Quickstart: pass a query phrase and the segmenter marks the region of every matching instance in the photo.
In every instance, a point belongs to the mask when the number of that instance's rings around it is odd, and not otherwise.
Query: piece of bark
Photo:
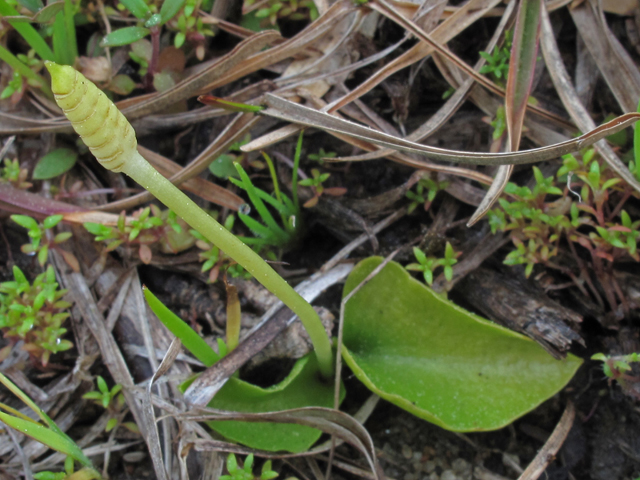
[[[571,310],[564,307],[549,298],[542,292],[529,283],[514,276],[508,276],[498,272],[484,268],[479,268],[467,275],[459,285],[459,290],[470,304],[489,318],[513,330],[524,334],[535,340],[553,356],[558,359],[566,356],[566,352],[574,341],[584,345],[583,339],[564,322],[578,323],[582,321],[582,317]]]

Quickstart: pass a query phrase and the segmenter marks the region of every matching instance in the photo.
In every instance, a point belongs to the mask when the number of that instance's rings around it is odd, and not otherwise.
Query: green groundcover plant
[[[557,362],[532,341],[477,317],[440,298],[410,276],[403,268],[392,263],[348,301],[345,316],[344,358],[357,376],[373,391],[419,416],[449,429],[463,431],[488,430],[502,427],[533,408],[563,387],[581,363],[572,356]],[[124,117],[99,90],[73,69],[48,62],[47,66],[52,76],[52,89],[59,104],[91,151],[105,168],[128,174],[227,255],[232,258],[299,315],[315,347],[315,354],[300,359],[284,382],[267,389],[261,389],[232,377],[212,400],[211,407],[257,412],[252,405],[262,404],[262,408],[282,408],[281,398],[294,399],[288,406],[315,405],[326,394],[330,405],[333,389],[321,380],[334,375],[331,344],[314,309],[265,263],[263,259],[207,214],[151,167],[137,152],[135,133]],[[294,436],[282,428],[291,426],[274,424],[263,434],[257,435],[256,425],[210,422],[210,426],[228,438],[248,445],[295,451],[303,451],[304,445],[288,443],[292,437],[319,433],[298,431]],[[170,328],[207,367],[220,359],[193,330],[173,315]],[[350,276],[345,291],[346,296],[379,264],[380,259],[373,258],[364,261]],[[394,308],[384,308],[373,300],[388,298],[388,291],[394,291]],[[450,248],[442,265],[447,272],[455,262],[455,252]],[[162,309],[147,292],[147,299],[154,310]],[[186,395],[191,395],[198,384],[197,379],[187,388]],[[241,179],[244,188],[251,194],[250,182]],[[288,202],[281,196],[279,202],[289,209]],[[262,217],[265,223],[275,222],[274,218]],[[172,317],[171,311],[158,317]],[[295,197],[291,202],[297,210]],[[425,314],[437,310],[437,315]],[[225,425],[238,424],[230,429]]]

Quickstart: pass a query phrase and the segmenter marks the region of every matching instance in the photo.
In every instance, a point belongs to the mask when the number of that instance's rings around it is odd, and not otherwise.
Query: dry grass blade
[[[541,0],[522,0],[519,7],[514,33],[505,98],[505,112],[508,137],[507,152],[513,152],[518,151],[521,138],[523,124],[534,75],[540,31]],[[513,169],[513,165],[501,165],[498,170],[491,187],[467,224],[469,226],[474,224],[487,213],[500,196],[507,184]]]
[[[151,390],[155,381],[166,373],[170,369],[181,350],[181,344],[180,340],[176,338],[172,342],[161,363],[156,369],[147,386],[146,394],[143,398],[143,403],[142,408],[146,411],[146,415],[154,421],[150,427],[153,431],[153,437],[157,438],[158,442],[149,442],[150,455],[154,464],[155,473],[164,472],[164,478],[162,473],[158,475],[161,480],[163,478],[168,479],[167,470],[171,471],[171,469],[166,469],[162,462],[163,457],[159,440],[160,436],[157,427],[154,410],[151,400]],[[148,358],[154,366],[155,364],[155,355],[153,355]],[[165,455],[170,456],[172,452],[168,451]],[[163,422],[165,424],[166,418]]]
[[[191,412],[177,416],[176,418],[199,421],[207,421],[211,420],[222,421],[235,421],[290,423],[312,427],[334,436],[354,447],[364,455],[371,470],[377,478],[381,478],[376,459],[375,448],[367,430],[357,420],[345,413],[332,409],[317,407],[308,407],[277,412],[255,414],[224,412],[203,408],[196,412]]]
[[[446,122],[462,105],[467,97],[474,83],[473,78],[468,78],[461,84],[438,111],[423,124],[406,137],[407,140],[418,142],[423,140],[435,132],[446,123]],[[486,51],[493,51],[506,25],[510,18],[515,6],[515,2],[511,2],[505,10],[500,23],[497,27],[492,38],[486,47]],[[336,157],[332,161],[363,161],[386,157],[394,153],[394,150],[382,148],[368,153],[346,157]],[[485,64],[485,60],[481,58],[473,68],[476,72]]]
[[[480,220],[487,213],[502,194],[509,180],[514,167],[513,165],[499,165],[489,189],[476,209],[474,213],[467,223],[468,227],[472,226]]]
[[[45,198],[27,191],[15,188],[9,184],[3,183],[0,186],[0,208],[7,212],[31,215],[37,218],[42,218],[57,213],[69,213],[84,212],[87,210],[78,206]]]
[[[635,111],[640,93],[640,73],[637,66],[608,27],[603,13],[598,6],[598,2],[586,1],[574,8],[569,9],[574,22],[592,57],[623,111]]]
[[[260,113],[286,121],[342,134],[390,148],[421,154],[437,160],[466,164],[485,165],[525,164],[549,160],[579,150],[596,142],[615,132],[627,127],[640,119],[640,114],[630,113],[621,116],[577,138],[553,145],[518,152],[498,153],[480,153],[449,150],[426,146],[388,135],[310,108],[305,107],[273,95],[266,93],[264,103],[268,107]]]
[[[159,437],[155,428],[155,420],[146,409],[142,408],[137,399],[133,393],[134,383],[123,357],[111,333],[107,331],[104,317],[100,314],[93,296],[83,276],[75,273],[67,274],[61,271],[62,281],[70,290],[76,300],[75,304],[99,345],[103,360],[115,382],[123,386],[122,392],[151,453],[160,451]],[[154,465],[158,478],[168,478],[160,455]]]
[[[477,72],[471,67],[450,51],[439,44],[435,37],[435,30],[433,37],[427,33],[412,21],[405,18],[385,0],[372,0],[367,3],[369,7],[390,19],[427,44],[431,49],[449,60],[457,66],[477,82],[495,94],[503,96],[505,91],[482,75]]]
[[[230,52],[210,65],[204,70],[180,82],[171,88],[161,93],[153,94],[144,101],[130,107],[120,108],[128,119],[133,119],[145,116],[155,112],[160,111],[177,102],[194,96],[207,85],[214,82],[240,63],[276,40],[281,38],[280,34],[272,30],[266,30],[250,37],[239,44]]]
[[[433,47],[425,43],[420,43],[399,57],[386,65],[355,89],[338,101],[333,104],[330,111],[335,111],[365,94],[390,76],[402,69],[426,57],[435,51]],[[484,15],[499,3],[499,0],[471,0],[433,30],[431,37],[435,42],[445,44]]]
[[[591,130],[595,125],[590,115],[586,109],[580,102],[563,62],[554,37],[553,31],[547,11],[543,8],[542,17],[541,44],[543,56],[554,85],[566,109],[581,131]],[[640,193],[640,184],[622,161],[617,156],[604,140],[595,144],[597,150],[610,167],[614,171],[631,186]],[[628,114],[618,118],[628,116]]]
[[[241,62],[218,80],[209,84],[198,93],[204,94],[212,90],[249,74],[297,55],[319,38],[332,30],[335,24],[357,8],[350,0],[337,0],[328,11],[294,37],[272,48],[251,57]]]
[[[540,20],[542,5],[541,0],[523,0],[520,5],[515,28],[506,90],[505,109],[510,151],[517,151],[519,147],[524,119],[535,72],[535,68],[540,32]]]
[[[519,476],[518,480],[537,480],[547,467],[560,449],[572,427],[575,416],[575,408],[572,403],[568,403],[562,416],[548,440],[545,443],[543,447],[521,475]]]

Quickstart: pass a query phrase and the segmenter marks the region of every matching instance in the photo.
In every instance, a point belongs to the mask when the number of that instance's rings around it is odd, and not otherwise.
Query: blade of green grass
[[[220,359],[219,355],[186,323],[165,306],[147,287],[143,287],[144,295],[149,305],[152,310],[160,320],[175,336],[180,339],[185,348],[208,368]]]
[[[147,4],[142,0],[121,0],[121,2],[136,18],[141,19],[146,19],[147,16],[151,14],[151,12]]]
[[[53,46],[56,64],[73,65],[75,59],[71,54],[69,47],[69,40],[67,36],[66,22],[65,17],[65,12],[59,12],[56,16],[53,25]]]
[[[76,35],[76,31],[74,19],[75,15],[75,10],[74,5],[71,0],[65,0],[64,5],[65,26],[68,43],[69,55],[73,59],[71,65],[75,64],[75,60],[78,56],[78,49]]]
[[[293,203],[295,207],[296,212],[299,212],[300,210],[298,194],[298,174],[301,155],[302,145],[303,140],[304,130],[301,130],[298,139],[295,152],[294,159],[294,165],[292,173],[292,189]]]
[[[279,226],[260,198],[248,175],[239,163],[234,163],[244,185],[244,187],[251,201],[264,223],[272,230],[274,235],[282,238],[285,243],[289,237],[285,231]]]
[[[54,60],[54,54],[45,41],[36,30],[34,27],[27,23],[17,22],[9,20],[8,23],[15,29],[43,60]],[[0,0],[0,16],[19,16],[18,12],[4,0]]]
[[[0,412],[0,420],[10,427],[57,451],[70,456],[83,465],[90,468],[92,465],[91,461],[87,458],[79,447],[65,435],[63,436],[40,424],[25,420]]]

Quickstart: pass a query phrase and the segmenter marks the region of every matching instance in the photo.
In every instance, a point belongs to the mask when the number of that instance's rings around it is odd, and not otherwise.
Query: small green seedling
[[[41,224],[31,217],[23,215],[12,215],[11,220],[28,230],[28,235],[31,239],[31,244],[26,244],[21,246],[21,251],[28,255],[37,255],[38,262],[42,267],[46,264],[50,250],[54,249],[60,253],[68,264],[76,271],[79,271],[79,262],[73,254],[62,249],[58,246],[72,237],[72,232],[62,232],[52,236],[46,231],[51,230],[59,224],[63,220],[63,215],[53,215],[45,218]]]
[[[68,330],[61,326],[70,314],[65,310],[72,305],[62,299],[68,290],[58,290],[58,284],[55,280],[55,273],[51,266],[43,273],[37,276],[32,284],[28,281],[22,271],[15,265],[13,269],[15,281],[0,283],[0,328],[3,332],[4,337],[14,341],[23,340],[24,344],[22,348],[30,353],[32,358],[38,360],[44,367],[48,364],[51,354],[68,350],[74,346],[71,341],[62,338]],[[0,350],[0,357],[5,358],[10,352],[12,344]]]
[[[14,103],[18,102],[22,96],[24,89],[24,85],[25,83],[22,76],[18,71],[14,71],[12,78],[5,87],[0,94],[0,100],[6,99],[13,96],[15,100]]]
[[[102,376],[97,376],[96,381],[98,390],[87,392],[81,397],[89,400],[93,400],[96,405],[101,406],[105,409],[112,411],[112,413],[116,414],[120,412],[125,404],[125,400],[123,394],[121,393],[122,385],[118,384],[115,385],[110,389]],[[118,419],[114,417],[110,419],[107,423],[105,430],[107,432],[111,431],[118,423]]]
[[[321,165],[325,164],[324,163],[324,159],[329,158],[333,158],[337,156],[337,153],[332,151],[328,152],[326,151],[322,148],[319,149],[318,153],[308,155],[308,159],[314,161],[318,162]]]
[[[303,204],[303,207],[307,208],[311,208],[317,205],[320,197],[324,194],[332,196],[343,196],[347,191],[347,189],[342,187],[332,187],[330,188],[324,187],[323,183],[330,177],[331,173],[322,173],[317,169],[311,169],[312,177],[308,178],[299,181],[299,185],[309,187],[314,191],[314,196]]]
[[[229,475],[224,475],[220,476],[220,480],[271,480],[277,477],[278,473],[271,470],[271,460],[266,461],[263,465],[260,476],[254,476],[252,469],[254,457],[252,453],[248,455],[245,460],[242,468],[239,467],[235,454],[230,453],[227,459],[226,464]]]
[[[6,157],[4,160],[4,166],[0,168],[0,183],[10,183],[14,188],[23,189],[27,189],[33,185],[25,180],[28,178],[28,169],[24,168],[21,168],[17,158],[12,161]]]
[[[32,474],[35,480],[98,480],[102,479],[99,473],[95,470],[91,468],[83,468],[76,472],[74,467],[74,462],[72,457],[68,456],[65,461],[65,472],[58,472],[44,471]]]
[[[217,247],[205,238],[202,234],[195,230],[189,230],[190,234],[196,239],[195,245],[202,251],[199,255],[199,259],[203,264],[200,272],[209,272],[208,283],[214,283],[218,280],[220,272],[229,274],[233,278],[241,277],[247,279],[252,277],[243,268],[243,267],[235,262]],[[232,231],[235,221],[235,215],[228,215],[223,225],[228,231]],[[216,211],[213,215],[217,215]]]
[[[424,205],[424,210],[427,211],[430,207],[438,192],[447,188],[450,183],[445,181],[441,182],[427,178],[422,178],[418,183],[415,191],[408,191],[405,196],[411,201],[407,209],[408,214],[412,213],[419,205]]]
[[[484,51],[479,52],[480,55],[487,63],[478,71],[482,74],[491,74],[494,78],[496,80],[500,82],[507,78],[510,59],[510,54],[512,43],[512,31],[507,31],[505,34],[505,38],[504,45],[501,47],[496,46],[494,49],[492,55]]]
[[[95,241],[103,241],[107,243],[106,252],[111,252],[123,245],[131,248],[137,245],[137,252],[141,261],[146,264],[150,263],[153,255],[151,247],[155,244],[159,244],[162,253],[176,253],[189,248],[194,244],[195,240],[183,234],[183,228],[178,222],[176,214],[171,211],[162,211],[155,204],[132,213],[133,219],[127,224],[124,212],[122,212],[115,227],[89,222],[83,224],[86,230],[95,236]]]
[[[495,118],[489,123],[493,129],[492,138],[495,141],[503,137],[503,136],[506,131],[506,112],[504,106],[501,106],[497,109]]]
[[[261,19],[269,19],[269,23],[275,27],[278,19],[288,19],[294,21],[308,20],[313,21],[318,18],[319,14],[317,8],[312,0],[268,0],[267,6],[258,9],[255,13],[255,17]],[[255,1],[250,0],[245,2],[246,5],[252,5]]]
[[[448,241],[445,248],[445,258],[427,257],[424,252],[417,247],[412,248],[418,263],[412,263],[406,266],[405,268],[410,271],[421,271],[427,284],[431,286],[433,283],[435,270],[440,267],[444,269],[443,273],[447,281],[451,281],[453,277],[453,271],[452,267],[457,263],[457,259],[461,254],[461,252],[456,252]]]
[[[618,382],[626,391],[628,391],[627,384],[628,381],[636,382],[640,381],[640,378],[632,376],[628,374],[632,369],[630,363],[636,362],[640,362],[640,353],[632,353],[627,355],[609,356],[602,353],[597,353],[590,358],[593,360],[599,360],[603,362],[602,367],[605,374],[608,378],[610,382],[614,380]]]

